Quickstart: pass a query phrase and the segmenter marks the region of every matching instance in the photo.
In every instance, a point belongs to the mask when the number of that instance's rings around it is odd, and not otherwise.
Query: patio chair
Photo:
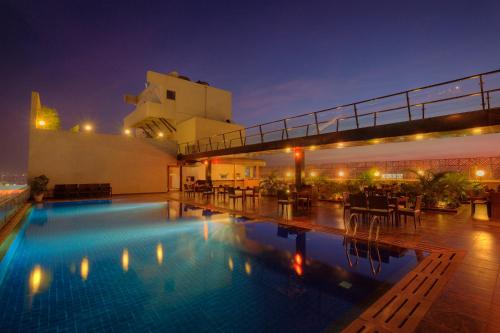
[[[420,195],[416,197],[415,207],[411,208],[400,208],[397,210],[398,220],[401,216],[405,216],[405,224],[406,222],[407,216],[412,216],[414,220],[414,227],[416,231],[416,226],[417,218],[419,223],[421,226],[421,213],[422,195]]]
[[[90,185],[92,184],[79,184],[78,187],[78,192],[80,197],[90,197],[91,195],[91,189]]]
[[[279,215],[281,216],[285,211],[286,208],[287,215],[288,217],[288,210],[289,206],[293,205],[293,201],[285,190],[278,190],[277,193],[278,214]],[[281,207],[281,212],[280,210]]]
[[[79,195],[79,188],[77,184],[67,184],[63,186],[65,190],[64,193],[64,197],[67,198],[77,198]]]
[[[188,198],[193,196],[194,198],[195,194],[195,191],[193,187],[187,184],[184,184],[183,187],[184,196],[185,194]]]
[[[232,199],[233,203],[233,209],[237,208],[236,207],[236,200],[240,199],[242,202],[243,204],[243,194],[241,193],[242,194],[238,193],[237,195],[235,188],[233,187],[228,187],[227,192],[228,190],[228,195],[230,202]]]
[[[227,187],[228,186],[220,185],[219,186],[216,191],[216,196],[218,201],[219,200],[221,196],[224,202],[226,201],[226,195],[228,194]]]
[[[353,215],[351,214],[361,215],[362,219],[360,220],[362,220],[368,216],[369,216],[369,212],[367,200],[366,195],[363,193],[359,193],[355,194],[350,194],[349,196],[350,214]]]
[[[246,198],[251,198],[254,205],[256,200],[256,199],[260,199],[260,188],[258,187],[255,187],[251,188],[251,193],[247,193],[246,196]],[[250,190],[250,188],[247,188],[247,190]]]
[[[110,183],[101,183],[103,184],[99,184],[99,195],[102,197],[111,197],[112,195],[112,188]]]
[[[370,216],[376,216],[383,217],[388,223],[389,221],[393,222],[392,216],[394,211],[394,209],[389,206],[389,199],[385,196],[368,196],[369,212]]]
[[[65,185],[63,184],[56,184],[54,187],[53,193],[53,197],[57,199],[60,199],[65,197]]]
[[[296,202],[298,207],[306,206],[305,207],[305,208],[310,209],[312,205],[312,188],[308,187],[304,187],[297,193]]]

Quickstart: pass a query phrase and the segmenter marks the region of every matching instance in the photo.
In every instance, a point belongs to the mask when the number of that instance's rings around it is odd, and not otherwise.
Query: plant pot
[[[38,193],[40,194],[35,194],[33,195],[35,202],[40,203],[43,201],[44,193]]]

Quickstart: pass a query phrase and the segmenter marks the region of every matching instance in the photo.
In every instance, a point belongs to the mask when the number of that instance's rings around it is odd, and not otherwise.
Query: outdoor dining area
[[[209,180],[198,180],[191,184],[184,184],[183,191],[186,197],[195,199],[200,198],[205,201],[213,200],[226,203],[229,199],[229,203],[232,204],[232,208],[236,208],[239,202],[243,207],[250,203],[254,206],[261,196],[261,192],[260,187],[256,186],[252,187],[249,186],[245,187],[237,187],[226,185],[213,186],[212,182]]]
[[[369,188],[365,188],[364,191],[354,193],[344,192],[342,201],[344,220],[350,220],[353,215],[356,215],[358,221],[369,223],[373,217],[378,217],[380,221],[388,226],[399,226],[404,222],[405,226],[409,218],[411,218],[415,231],[417,227],[417,224],[421,224],[422,201],[423,195],[417,195],[413,197],[403,193],[385,189]]]

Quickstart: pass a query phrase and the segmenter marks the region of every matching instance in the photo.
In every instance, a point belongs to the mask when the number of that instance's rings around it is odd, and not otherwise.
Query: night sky
[[[123,103],[124,93],[137,93],[143,90],[146,70],[165,72],[176,70],[194,80],[208,81],[211,85],[232,91],[234,121],[247,125],[394,92],[440,81],[500,68],[500,1],[400,1],[226,1],[46,1],[0,0],[0,171],[21,172],[27,169],[28,116],[31,90],[40,91],[43,104],[58,109],[64,129],[85,120],[93,121],[98,132],[120,133],[123,118],[132,107]]]

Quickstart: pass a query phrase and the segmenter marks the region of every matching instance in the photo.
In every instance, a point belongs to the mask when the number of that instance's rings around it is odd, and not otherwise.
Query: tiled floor
[[[462,249],[467,251],[464,261],[445,288],[444,292],[432,306],[417,329],[417,332],[500,332],[500,285],[498,281],[500,262],[500,222],[475,221],[471,219],[469,206],[463,205],[456,214],[424,213],[421,226],[415,232],[412,223],[398,227],[386,227],[380,232],[385,238],[398,240],[408,244],[425,244]],[[344,229],[342,205],[320,202],[312,208],[309,214],[303,213],[293,217],[289,214],[288,219],[318,229],[332,228]],[[254,205],[250,203],[244,207],[238,202],[235,210],[245,215],[254,217],[261,216],[270,219],[280,218],[274,198],[264,197]],[[197,198],[183,198],[180,193],[175,192],[164,195],[144,196],[144,200],[180,199],[214,207],[234,210],[233,203]]]

